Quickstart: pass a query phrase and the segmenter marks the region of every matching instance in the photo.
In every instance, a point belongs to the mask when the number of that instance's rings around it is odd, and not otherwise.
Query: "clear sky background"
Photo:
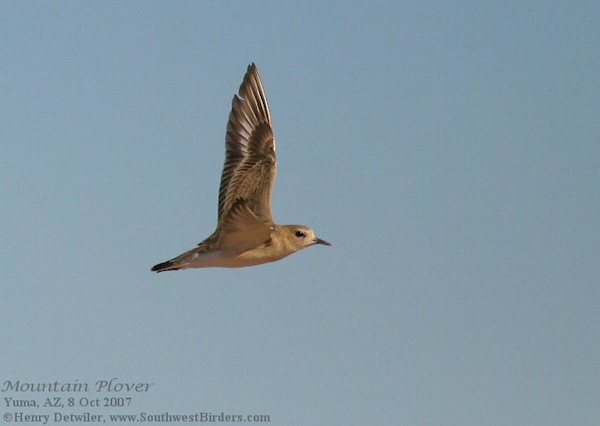
[[[275,425],[591,425],[600,422],[600,6],[593,1],[418,2],[2,2],[0,20],[0,239],[1,275],[0,380],[83,382],[110,379],[156,383],[148,394],[135,395],[130,408],[99,413],[189,413],[268,414]],[[274,215],[279,223],[305,223],[334,245],[313,247],[278,262],[250,268],[190,270],[153,274],[149,267],[193,247],[214,230],[226,122],[233,97],[250,62],[256,62],[268,95],[278,143],[279,174],[274,193]]]

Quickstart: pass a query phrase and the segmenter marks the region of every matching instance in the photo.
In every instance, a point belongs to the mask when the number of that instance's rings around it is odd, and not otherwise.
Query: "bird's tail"
[[[170,261],[163,262],[155,265],[151,268],[151,271],[155,272],[172,271],[180,269],[180,266],[172,260],[168,260]]]
[[[155,272],[171,271],[188,268],[191,262],[193,262],[198,256],[198,251],[204,248],[200,246],[183,253],[176,257],[164,262],[157,264],[150,269]]]

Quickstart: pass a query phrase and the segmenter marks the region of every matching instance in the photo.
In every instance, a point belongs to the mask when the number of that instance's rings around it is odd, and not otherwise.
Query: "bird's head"
[[[332,245],[328,242],[316,237],[314,231],[309,227],[301,225],[285,225],[283,228],[286,245],[294,252],[310,246],[318,244],[330,246]]]

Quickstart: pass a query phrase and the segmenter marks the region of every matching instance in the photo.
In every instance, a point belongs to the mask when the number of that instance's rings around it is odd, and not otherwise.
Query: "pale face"
[[[301,225],[286,225],[285,228],[287,232],[286,239],[290,246],[296,251],[316,244],[320,244],[330,246],[331,244],[321,239],[316,237],[314,232],[311,228]]]

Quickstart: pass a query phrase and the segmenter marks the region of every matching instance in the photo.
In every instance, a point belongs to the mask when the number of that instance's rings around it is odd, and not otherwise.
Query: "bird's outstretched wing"
[[[251,64],[248,68],[238,93],[233,99],[226,132],[226,154],[219,192],[218,215],[218,229],[225,222],[236,202],[242,201],[260,221],[266,224],[273,224],[271,206],[271,194],[276,175],[276,164],[275,141],[267,98],[255,64]]]

